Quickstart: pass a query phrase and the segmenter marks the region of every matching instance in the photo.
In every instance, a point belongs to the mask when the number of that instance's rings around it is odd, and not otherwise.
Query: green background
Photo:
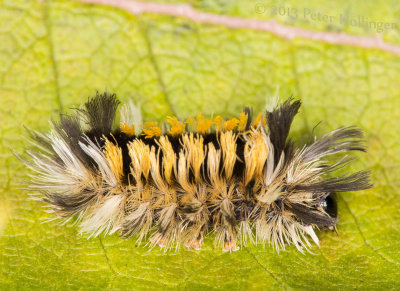
[[[73,1],[0,1],[0,290],[58,289],[62,290],[186,289],[254,289],[361,290],[398,289],[400,268],[400,204],[399,193],[400,137],[400,57],[386,52],[345,45],[333,45],[304,39],[286,40],[266,32],[196,23],[187,19],[151,14],[134,16],[125,11],[105,6],[84,4]],[[183,249],[168,252],[135,245],[135,241],[122,239],[115,235],[88,240],[78,234],[77,226],[70,223],[62,225],[55,221],[44,223],[55,216],[46,212],[45,203],[30,200],[28,193],[20,189],[30,173],[13,155],[10,149],[20,152],[29,145],[23,126],[42,131],[50,130],[49,120],[56,117],[59,110],[66,112],[94,94],[96,90],[116,92],[123,102],[131,98],[141,105],[145,120],[161,120],[174,113],[183,118],[198,113],[237,116],[244,106],[251,106],[258,112],[276,95],[285,98],[293,94],[304,102],[301,112],[294,122],[292,136],[300,141],[309,137],[314,126],[321,121],[315,132],[318,136],[343,125],[358,125],[365,129],[369,154],[358,154],[359,158],[348,170],[372,169],[375,186],[372,190],[341,194],[338,198],[339,216],[338,233],[320,232],[321,247],[313,246],[313,254],[301,255],[292,245],[278,254],[271,247],[249,246],[229,255],[214,247],[212,237],[208,238],[202,251],[196,252]],[[331,25],[299,17],[295,19],[270,14],[271,6],[294,7],[300,11],[305,8],[330,15],[363,15],[376,21],[397,22],[400,14],[400,4],[396,1],[273,1],[188,1],[192,6],[201,11],[254,19],[275,19],[282,23],[311,30],[341,32],[355,35],[376,36],[376,32],[357,27],[337,24]],[[379,34],[385,41],[400,45],[399,29]],[[258,14],[254,9],[256,2],[265,5],[266,13]]]

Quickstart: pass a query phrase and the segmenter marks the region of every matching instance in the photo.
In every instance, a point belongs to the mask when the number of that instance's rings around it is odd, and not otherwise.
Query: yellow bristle
[[[244,184],[246,185],[252,180],[254,176],[261,177],[265,162],[267,158],[268,154],[268,149],[261,132],[253,129],[246,138],[247,141],[245,147],[244,151],[245,163]]]
[[[150,153],[150,166],[151,166],[150,170],[152,178],[158,190],[162,193],[167,193],[169,192],[169,188],[167,184],[161,175],[160,170],[160,155],[155,153],[155,151],[153,147]],[[163,195],[166,196],[168,195]]]
[[[180,185],[185,192],[188,192],[192,190],[192,188],[190,184],[189,183],[189,163],[183,151],[179,152],[178,167],[177,179]]]
[[[242,112],[240,115],[239,120],[238,130],[240,131],[244,131],[246,128],[247,121],[248,119],[248,115],[246,113]]]
[[[153,203],[154,207],[164,207],[171,204],[177,202],[177,196],[176,189],[170,186],[166,180],[161,174],[161,172],[168,173],[168,169],[169,165],[164,163],[164,158],[160,159],[161,148],[158,150],[157,155],[153,147],[150,153],[150,163],[151,167],[150,170],[153,181],[155,185],[155,191],[159,195],[155,195],[158,199]],[[163,166],[163,171],[160,171],[160,166],[161,162]]]
[[[255,175],[260,176],[261,178],[264,167],[266,161],[268,156],[268,152],[269,150],[266,143],[265,142],[262,133],[259,131],[254,131],[253,140],[254,145],[253,148],[253,155],[257,156],[256,165]]]
[[[224,127],[225,120],[220,116],[219,115],[215,117],[214,122],[216,126],[216,131],[222,131]]]
[[[172,176],[172,170],[175,165],[176,161],[176,157],[174,151],[170,142],[169,141],[167,136],[161,136],[158,142],[159,146],[163,153],[162,163],[164,172],[163,170],[165,180],[171,185],[172,184],[171,174]]]
[[[215,146],[210,142],[208,145],[207,167],[207,173],[212,185],[211,189],[215,190],[214,193],[221,193],[222,191],[226,191],[223,186],[222,177],[221,179],[219,168],[220,170],[221,151],[220,149],[216,150]]]
[[[143,130],[143,135],[145,135],[145,138],[149,138],[158,137],[162,135],[162,129],[159,127],[157,122],[145,122],[145,127]]]
[[[252,145],[248,142],[245,144],[244,151],[245,164],[244,179],[244,185],[246,185],[252,180],[256,167],[256,161],[257,157],[254,153]]]
[[[119,184],[121,181],[121,179],[123,175],[123,166],[122,151],[119,147],[108,140],[107,139],[105,145],[104,149],[104,153],[112,171],[114,174]]]
[[[203,134],[208,133],[209,130],[213,124],[213,121],[209,119],[204,118],[201,114],[197,116],[197,130],[198,132]]]
[[[232,118],[232,119],[225,121],[224,126],[224,131],[230,131],[234,129],[239,123],[239,120],[236,118]]]
[[[131,164],[131,172],[136,182],[141,184],[141,176],[143,175],[147,181],[150,169],[150,147],[139,140],[135,140],[128,144],[129,155],[132,161]]]
[[[122,133],[124,133],[129,136],[130,136],[130,137],[135,135],[135,126],[133,125],[129,126],[125,123],[121,123],[120,128]]]
[[[260,124],[261,122],[262,126],[265,126],[266,124],[266,117],[261,114],[263,113],[259,113],[257,117],[256,118],[253,123],[253,127],[258,127]]]
[[[166,122],[167,122],[171,125],[171,129],[169,131],[170,134],[173,135],[178,135],[183,133],[185,129],[185,124],[179,121],[177,117],[170,117],[170,116],[166,118]]]
[[[192,132],[188,135],[184,135],[182,138],[182,142],[185,152],[188,161],[193,171],[195,179],[198,183],[201,179],[201,166],[205,158],[205,153],[203,143],[203,136],[196,136],[196,138]]]
[[[261,119],[261,115],[262,116],[260,112],[255,119],[253,123],[253,127],[257,127],[260,123]]]
[[[188,125],[191,130],[195,130],[196,126],[196,122],[194,118],[193,117],[189,117],[184,123]]]
[[[231,178],[236,160],[237,156],[236,155],[236,143],[237,135],[235,134],[231,131],[227,131],[227,132],[221,134],[220,139],[220,143],[222,151],[223,157],[223,165],[225,172],[226,178],[229,179]]]

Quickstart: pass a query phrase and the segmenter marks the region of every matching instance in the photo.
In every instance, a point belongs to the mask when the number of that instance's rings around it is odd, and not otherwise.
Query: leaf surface
[[[132,15],[125,11],[101,5],[91,5],[70,1],[0,1],[0,176],[0,290],[51,289],[165,289],[316,289],[320,290],[355,289],[396,289],[400,287],[398,276],[400,272],[400,201],[399,197],[400,133],[399,129],[400,109],[400,57],[389,53],[352,46],[334,45],[303,39],[286,40],[266,32],[197,23],[187,19],[153,14]],[[260,112],[275,94],[285,98],[292,95],[302,100],[303,107],[292,128],[293,138],[304,142],[318,122],[323,121],[314,131],[317,136],[344,125],[359,125],[365,130],[369,149],[348,170],[372,169],[375,187],[367,191],[341,194],[338,199],[339,217],[338,234],[320,231],[321,247],[313,246],[313,254],[302,255],[292,246],[278,254],[270,246],[248,246],[235,253],[227,254],[214,247],[212,236],[207,239],[202,252],[183,250],[166,252],[135,245],[134,240],[125,240],[113,235],[89,240],[79,235],[77,226],[70,223],[61,226],[57,221],[44,222],[55,217],[47,212],[44,203],[30,200],[28,193],[20,189],[30,174],[13,155],[11,149],[20,152],[29,145],[23,126],[42,131],[50,130],[49,119],[56,118],[59,110],[65,112],[85,101],[98,90],[115,91],[123,102],[131,98],[142,107],[145,120],[162,120],[172,113],[184,118],[194,114],[237,116],[246,105]],[[254,2],[249,1],[223,5],[223,1],[194,1],[194,7],[203,11],[247,18],[275,19],[290,25],[322,31],[332,29],[314,21],[307,22],[253,13]],[[352,12],[391,22],[398,7],[383,1],[369,1],[367,7],[344,1],[335,2],[336,7],[322,6],[318,1],[288,1],[287,6],[308,7],[336,15],[350,7]],[[343,32],[364,35],[371,33],[352,27],[342,27]],[[383,34],[386,40],[397,43],[398,30]],[[265,1],[266,5],[278,5],[282,2]]]

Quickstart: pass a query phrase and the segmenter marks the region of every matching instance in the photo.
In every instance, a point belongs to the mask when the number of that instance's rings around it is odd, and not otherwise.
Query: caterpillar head
[[[361,190],[370,188],[369,172],[360,172],[350,175],[337,176],[332,178],[329,177],[332,172],[348,164],[352,159],[345,157],[331,164],[328,157],[335,154],[355,150],[365,150],[362,140],[362,132],[357,127],[343,127],[329,133],[320,138],[314,140],[301,148],[296,149],[291,141],[286,141],[290,125],[301,104],[297,101],[293,102],[289,99],[279,107],[266,115],[269,132],[263,131],[264,140],[268,150],[268,154],[263,171],[263,179],[260,183],[256,196],[260,206],[257,209],[255,222],[257,235],[263,243],[267,241],[273,244],[278,249],[285,246],[285,242],[292,243],[300,250],[310,245],[306,233],[318,245],[318,239],[314,230],[327,228],[334,229],[337,223],[337,207],[332,193]]]

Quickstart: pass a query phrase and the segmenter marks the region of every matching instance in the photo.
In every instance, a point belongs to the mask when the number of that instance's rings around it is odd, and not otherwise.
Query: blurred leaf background
[[[135,16],[126,11],[105,5],[80,3],[75,1],[0,0],[0,280],[0,290],[58,289],[62,290],[199,289],[234,289],[374,290],[399,288],[400,234],[399,190],[400,140],[399,122],[400,112],[400,56],[379,50],[343,45],[335,45],[299,38],[289,41],[267,32],[197,23],[185,18],[147,13]],[[227,254],[214,247],[212,238],[208,238],[202,252],[183,250],[167,252],[135,245],[135,241],[112,236],[87,240],[78,234],[76,224],[61,225],[56,221],[42,223],[54,216],[43,211],[46,204],[29,200],[28,193],[20,189],[29,173],[13,155],[10,149],[20,152],[29,145],[23,126],[42,131],[50,130],[49,120],[85,101],[97,91],[109,90],[116,93],[123,102],[131,98],[141,105],[145,120],[161,120],[172,113],[184,118],[201,112],[206,115],[219,114],[229,117],[238,115],[244,106],[251,106],[258,112],[276,95],[285,98],[292,95],[303,101],[302,113],[295,119],[292,136],[299,140],[309,137],[315,125],[322,121],[313,133],[320,135],[343,125],[358,125],[365,129],[369,149],[348,170],[372,169],[375,186],[372,190],[343,194],[338,197],[339,217],[338,234],[320,231],[321,248],[313,247],[314,254],[301,255],[292,246],[277,254],[271,247],[249,246],[238,252]],[[324,32],[341,32],[352,35],[377,36],[390,43],[400,46],[400,29],[391,29],[381,33],[363,28],[339,23],[328,24],[301,16],[304,9],[338,17],[342,14],[367,17],[371,20],[398,23],[400,14],[400,4],[396,1],[319,1],[313,0],[263,1],[193,0],[186,2],[199,11],[237,17],[266,20],[273,19],[289,26]],[[301,14],[296,18],[271,14],[273,7],[295,8]],[[256,13],[257,2],[265,8],[264,13]]]

